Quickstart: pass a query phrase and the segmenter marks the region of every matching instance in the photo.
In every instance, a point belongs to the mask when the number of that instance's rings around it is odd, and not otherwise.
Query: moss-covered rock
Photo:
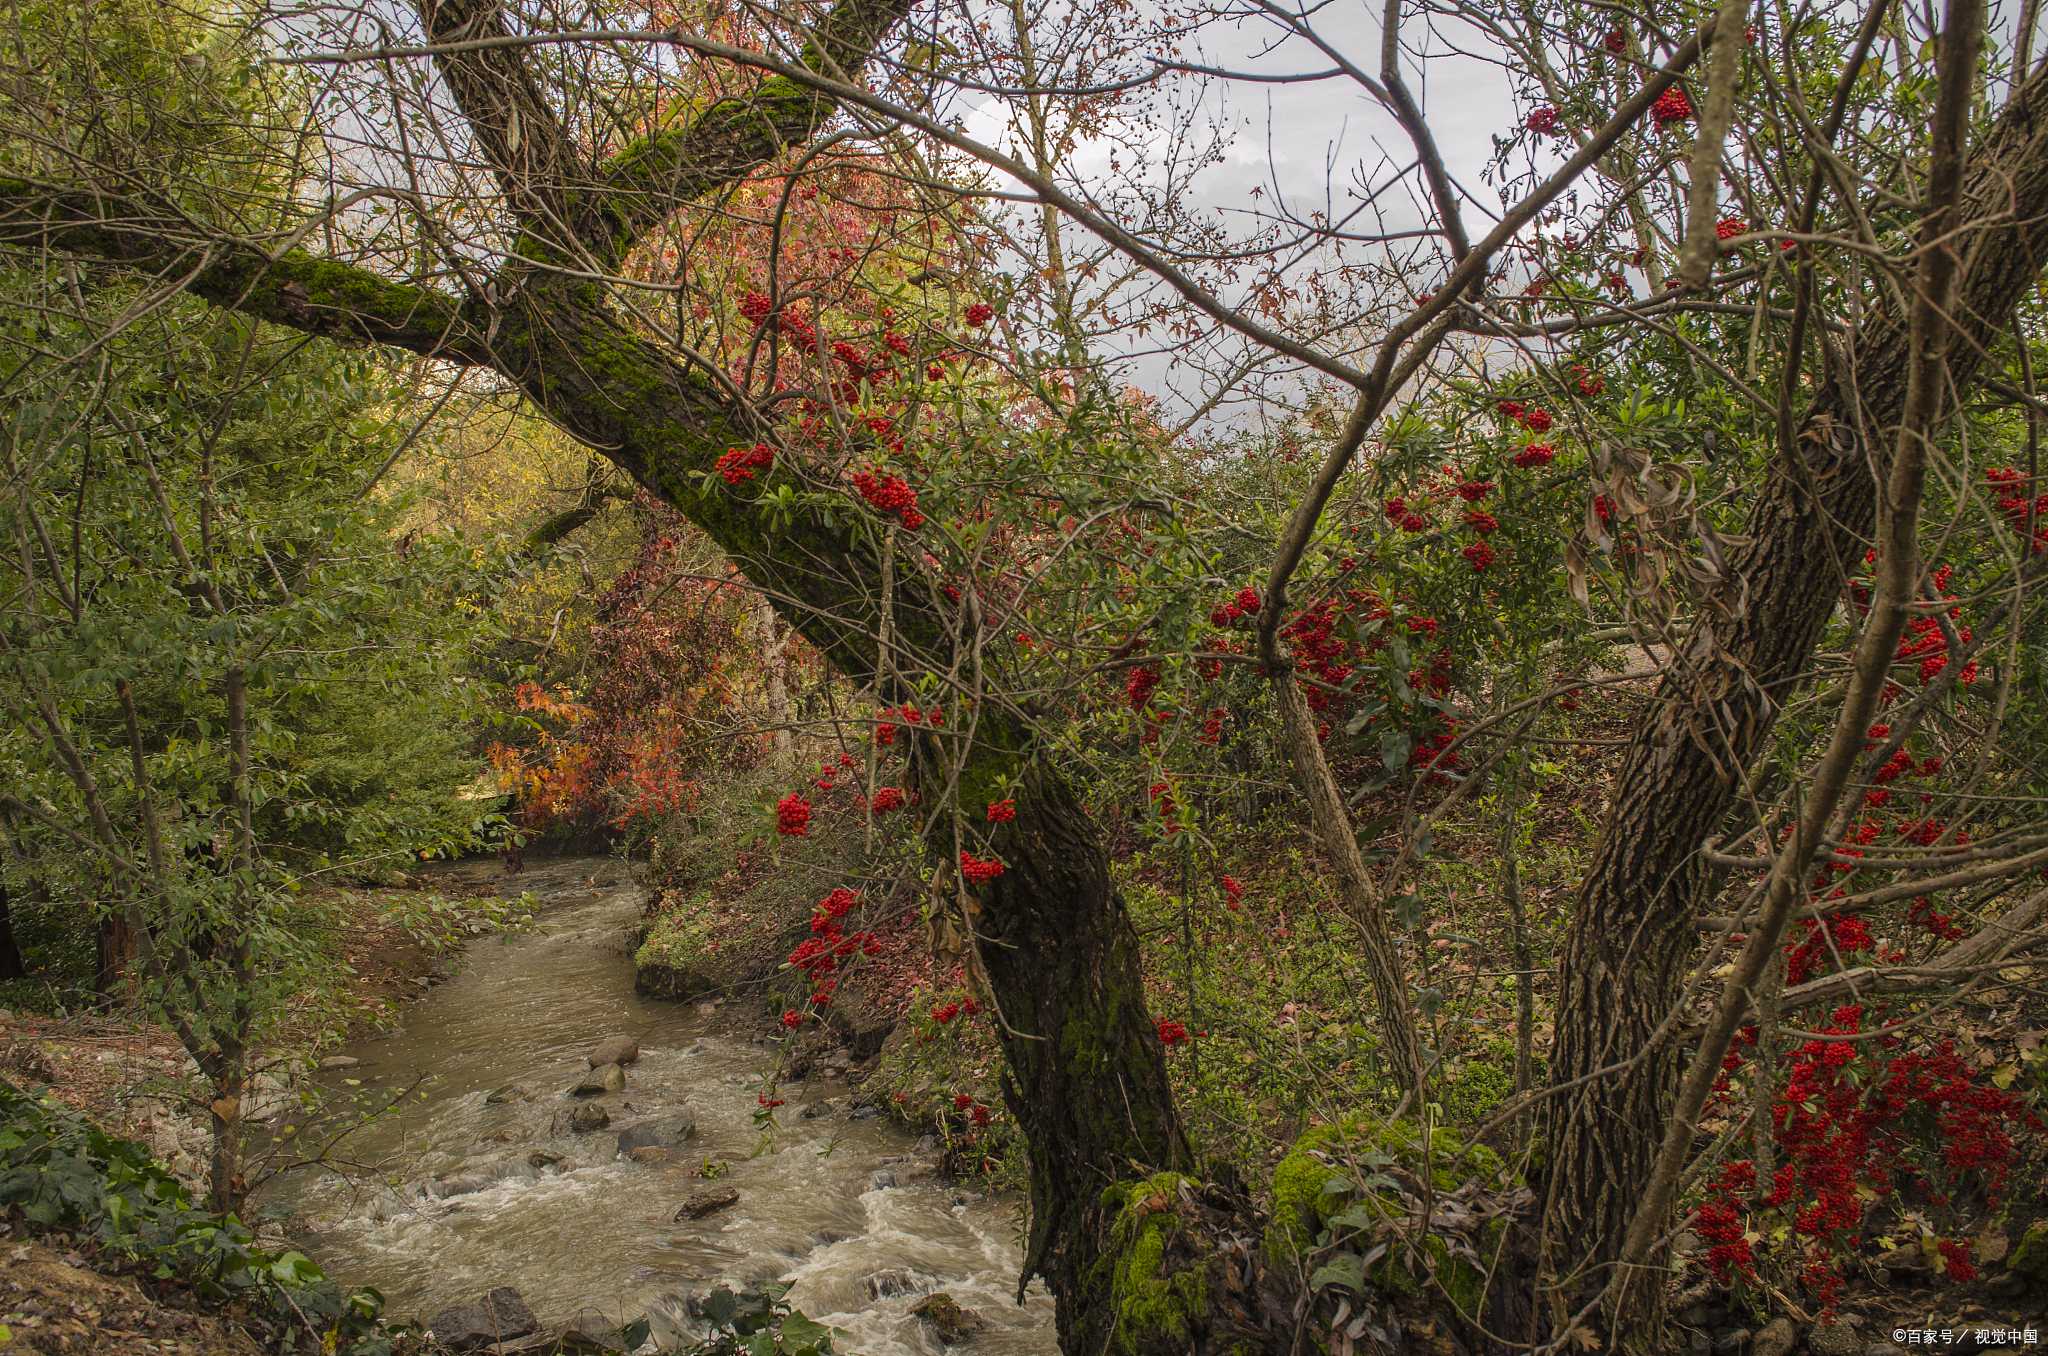
[[[2048,1223],[2040,1223],[2029,1228],[2011,1255],[2009,1263],[2010,1269],[2037,1281],[2048,1281]]]
[[[909,1311],[930,1325],[935,1336],[945,1345],[957,1345],[966,1341],[987,1327],[986,1321],[975,1311],[962,1308],[949,1293],[938,1292],[928,1296]]]
[[[699,891],[679,903],[668,903],[643,926],[641,943],[635,953],[635,989],[639,993],[681,1001],[720,989],[726,982],[708,946],[716,916],[708,890]]]
[[[1433,1190],[1447,1194],[1468,1178],[1492,1179],[1503,1167],[1498,1154],[1481,1145],[1467,1145],[1455,1131],[1441,1126],[1430,1136],[1426,1151],[1420,1126],[1408,1121],[1383,1122],[1360,1117],[1313,1128],[1301,1136],[1275,1172],[1273,1214],[1276,1226],[1299,1231],[1296,1238],[1310,1238],[1357,1199],[1365,1184],[1359,1179],[1394,1170],[1419,1180],[1426,1167]]]
[[[1467,1145],[1455,1131],[1440,1127],[1425,1141],[1419,1125],[1355,1117],[1302,1135],[1275,1173],[1273,1219],[1266,1238],[1266,1260],[1278,1269],[1299,1264],[1313,1250],[1321,1264],[1311,1284],[1334,1285],[1332,1296],[1363,1288],[1392,1303],[1453,1312],[1464,1322],[1477,1322],[1485,1310],[1487,1277],[1472,1255],[1486,1256],[1501,1243],[1507,1225],[1496,1216],[1444,1227],[1434,1220],[1422,1231],[1412,1198],[1422,1195],[1468,1197],[1483,1193],[1503,1172],[1500,1156],[1483,1146]],[[1377,1243],[1390,1244],[1374,1255]]]

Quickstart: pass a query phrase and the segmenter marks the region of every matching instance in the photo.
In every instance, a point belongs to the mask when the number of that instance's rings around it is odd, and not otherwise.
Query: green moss
[[[636,990],[681,1001],[720,987],[707,945],[715,916],[708,889],[695,893],[680,906],[655,917],[643,930],[643,941],[635,952]]]
[[[2012,1270],[2039,1280],[2048,1280],[2048,1222],[2030,1227],[2012,1253],[2009,1265]]]
[[[987,1323],[974,1311],[962,1308],[952,1296],[944,1292],[935,1292],[910,1310],[911,1314],[930,1324],[935,1334],[944,1345],[956,1345],[966,1341],[987,1327]]]
[[[1477,1124],[1514,1093],[1514,1048],[1506,1042],[1496,1042],[1489,1050],[1490,1059],[1469,1058],[1441,1090],[1442,1105],[1446,1118],[1453,1124]]]
[[[1195,1186],[1193,1179],[1169,1171],[1141,1181],[1117,1184],[1103,1191],[1102,1205],[1116,1212],[1109,1226],[1110,1241],[1088,1293],[1109,1294],[1112,1304],[1104,1349],[1126,1355],[1187,1345],[1210,1300],[1201,1272],[1184,1268],[1164,1277],[1158,1273],[1172,1235],[1186,1224],[1171,1206],[1183,1185]],[[1113,1274],[1105,1279],[1098,1272],[1108,1268]]]
[[[1331,1221],[1360,1201],[1358,1177],[1397,1169],[1420,1176],[1426,1161],[1434,1190],[1450,1193],[1470,1177],[1490,1178],[1502,1169],[1500,1157],[1482,1146],[1467,1147],[1455,1131],[1441,1127],[1433,1133],[1425,1156],[1420,1128],[1410,1121],[1380,1122],[1359,1118],[1310,1130],[1300,1138],[1275,1172],[1273,1219],[1265,1244],[1268,1258],[1279,1266],[1292,1267],[1307,1250],[1325,1241]],[[1364,1269],[1365,1280],[1384,1294],[1405,1298],[1421,1296],[1431,1279],[1462,1315],[1478,1315],[1485,1297],[1486,1276],[1469,1260],[1452,1252],[1450,1240],[1427,1234],[1419,1240],[1420,1258],[1414,1258],[1406,1247],[1397,1246]],[[1480,1246],[1486,1250],[1498,1245],[1505,1226],[1496,1219],[1482,1228]],[[1335,1160],[1326,1164],[1317,1152]]]
[[[1470,1177],[1489,1178],[1503,1167],[1498,1154],[1482,1146],[1467,1146],[1456,1131],[1441,1126],[1432,1134],[1429,1155],[1423,1153],[1420,1127],[1409,1121],[1380,1122],[1361,1117],[1314,1128],[1302,1135],[1275,1171],[1273,1190],[1273,1227],[1268,1236],[1268,1253],[1277,1261],[1302,1249],[1333,1217],[1354,1203],[1357,1174],[1337,1165],[1352,1158],[1367,1172],[1397,1166],[1419,1175],[1427,1158],[1434,1190],[1449,1193]],[[1323,1162],[1316,1153],[1328,1155],[1336,1164]],[[1325,1190],[1341,1183],[1343,1189]]]

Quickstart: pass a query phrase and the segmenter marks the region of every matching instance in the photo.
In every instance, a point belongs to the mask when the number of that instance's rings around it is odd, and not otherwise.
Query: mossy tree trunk
[[[712,471],[726,448],[760,439],[767,428],[745,402],[616,314],[598,277],[682,204],[733,182],[815,135],[833,111],[831,101],[769,79],[747,100],[727,100],[604,163],[591,164],[563,129],[513,46],[437,56],[440,71],[498,177],[504,206],[525,232],[490,287],[459,297],[301,253],[278,259],[222,246],[190,290],[246,314],[308,333],[382,344],[503,375],[549,417],[707,532],[837,669],[863,681],[877,677],[878,551],[858,524],[804,515],[779,523]],[[1116,1319],[1116,1231],[1103,1192],[1121,1179],[1195,1167],[1172,1097],[1163,1048],[1144,1004],[1138,937],[1111,882],[1108,858],[1094,824],[1057,768],[1033,758],[1027,721],[988,702],[977,715],[974,747],[943,753],[927,733],[920,761],[957,763],[961,804],[976,814],[999,781],[1018,811],[985,845],[1007,864],[1000,878],[974,887],[966,900],[1012,1075],[1007,1098],[1028,1139],[1033,1163],[1031,1238],[1025,1275],[1043,1274],[1055,1296],[1067,1351],[1164,1349]],[[183,249],[129,220],[109,219],[103,199],[0,178],[0,238],[89,253],[148,269],[193,265]],[[899,0],[841,0],[812,47],[854,71],[907,7]],[[904,651],[942,654],[950,639],[917,575],[897,569],[895,619]],[[421,18],[431,34],[487,41],[503,33],[502,13],[476,5],[422,2]],[[215,1130],[231,1132],[235,1108],[223,1097]]]

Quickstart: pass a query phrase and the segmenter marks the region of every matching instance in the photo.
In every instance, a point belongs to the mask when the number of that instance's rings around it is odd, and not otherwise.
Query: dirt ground
[[[0,1332],[0,1353],[46,1353],[58,1356],[255,1356],[264,1349],[247,1328],[254,1322],[227,1310],[215,1313],[196,1306],[190,1293],[173,1286],[158,1290],[75,1247],[61,1233],[32,1241],[0,1224]]]

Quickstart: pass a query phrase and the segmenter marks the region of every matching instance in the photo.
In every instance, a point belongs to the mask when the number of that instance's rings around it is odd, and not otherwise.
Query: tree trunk
[[[1603,1286],[1647,1183],[1682,1065],[1674,1030],[1652,1049],[1651,1035],[1677,1005],[1698,947],[1695,923],[1711,882],[1699,845],[1722,830],[1745,774],[1765,749],[1777,712],[1810,670],[1812,654],[1844,593],[1847,566],[1862,561],[1874,525],[1876,479],[1889,454],[1906,396],[1909,336],[1906,316],[1878,305],[1850,348],[1851,369],[1821,383],[1797,435],[1798,466],[1776,460],[1748,521],[1752,544],[1736,554],[1735,570],[1748,584],[1749,609],[1734,621],[1703,620],[1642,719],[1608,794],[1608,816],[1582,883],[1560,963],[1553,1085],[1587,1081],[1544,1103],[1549,1166],[1542,1239],[1547,1265],[1574,1282],[1557,1293],[1552,1321],[1575,1309],[1572,1298]],[[2001,319],[2033,287],[2048,256],[2048,81],[2036,76],[2020,90],[1971,158],[1965,218],[1983,224],[1965,234],[1956,310],[1960,334],[1948,345],[1952,390],[1967,389]],[[1614,1345],[1629,1349],[1655,1325],[1662,1288],[1636,1284],[1606,1320]]]
[[[613,312],[587,269],[537,269],[529,261],[583,249],[613,257],[689,198],[736,180],[817,131],[834,112],[830,101],[771,79],[747,101],[728,100],[602,166],[584,167],[564,149],[516,49],[507,45],[436,58],[484,154],[500,165],[508,208],[531,228],[487,294],[462,299],[300,253],[277,259],[243,250],[197,272],[193,293],[299,331],[381,343],[503,374],[546,415],[701,528],[767,593],[790,624],[857,683],[877,681],[880,550],[857,516],[805,512],[778,522],[714,469],[727,448],[759,442],[767,431],[745,403]],[[1163,1050],[1145,1006],[1136,933],[1111,884],[1107,855],[1091,820],[1058,770],[1034,760],[1025,723],[984,702],[973,749],[961,751],[960,814],[995,833],[978,854],[1000,854],[1006,868],[964,901],[1011,1071],[1006,1096],[1032,1151],[1032,1215],[1025,1273],[1048,1278],[1066,1351],[1288,1350],[1295,1333],[1256,1296],[1288,1290],[1259,1250],[1242,1257],[1229,1248],[1259,1227],[1241,1195],[1163,1189],[1113,1204],[1107,1189],[1195,1167],[1174,1103]],[[182,246],[105,219],[102,195],[53,195],[22,181],[0,179],[0,235],[29,228],[37,241],[158,268],[184,257]],[[897,663],[943,661],[955,639],[918,571],[892,567]],[[901,0],[840,0],[815,45],[852,72],[908,6]],[[208,1071],[216,1087],[214,1199],[225,1207],[238,1201],[232,1144],[242,1053],[238,1048]],[[429,32],[487,39],[503,30],[496,12],[423,4]],[[1168,1217],[1187,1224],[1147,1268],[1125,1265],[1131,1248]],[[1000,784],[1017,817],[994,827],[977,821]],[[566,187],[527,171],[577,166]]]
[[[13,931],[9,893],[4,881],[0,881],[0,980],[10,980],[26,978],[26,973]]]
[[[772,729],[775,769],[787,772],[794,765],[794,742],[791,728],[792,714],[788,681],[790,635],[766,598],[756,595],[753,603],[759,652],[765,680],[765,701]]]
[[[107,909],[98,923],[96,931],[96,991],[108,999],[118,999],[125,993],[127,967],[135,958],[134,939],[124,909],[113,907]]]

